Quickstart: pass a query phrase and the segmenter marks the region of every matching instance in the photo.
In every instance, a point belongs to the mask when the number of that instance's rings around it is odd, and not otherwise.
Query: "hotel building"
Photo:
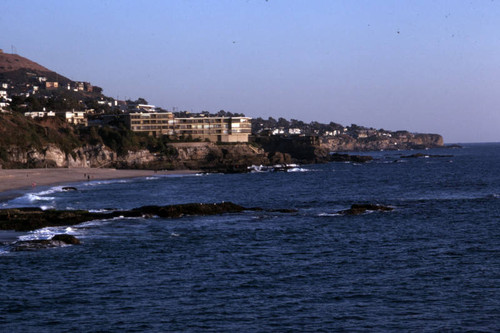
[[[212,142],[248,142],[248,138],[251,133],[251,118],[247,117],[199,117],[175,118],[171,112],[132,112],[125,115],[127,125],[132,131],[139,132],[144,132],[155,136],[166,135],[174,137],[190,137],[194,139],[208,140]]]

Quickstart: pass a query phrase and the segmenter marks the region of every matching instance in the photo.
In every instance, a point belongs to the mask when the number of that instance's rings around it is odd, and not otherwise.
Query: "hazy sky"
[[[0,48],[9,53],[13,44],[18,53],[74,80],[88,81],[103,88],[105,94],[119,99],[145,97],[150,103],[170,110],[174,107],[195,112],[224,110],[244,113],[249,116],[294,118],[305,121],[336,122],[345,125],[355,124],[392,130],[404,129],[442,134],[446,142],[471,142],[500,141],[500,1],[355,0],[267,0],[63,1],[3,0],[0,9]]]

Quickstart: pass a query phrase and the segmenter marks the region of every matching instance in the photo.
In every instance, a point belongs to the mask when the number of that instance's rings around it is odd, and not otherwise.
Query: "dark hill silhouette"
[[[13,82],[24,82],[37,76],[42,76],[46,77],[48,81],[57,81],[60,83],[65,83],[72,82],[71,80],[61,75],[42,66],[37,63],[19,55],[0,52],[0,79],[6,80],[10,80]]]

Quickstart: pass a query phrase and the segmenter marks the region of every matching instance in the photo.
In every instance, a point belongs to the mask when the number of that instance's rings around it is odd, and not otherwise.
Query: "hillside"
[[[236,172],[245,169],[247,165],[256,164],[301,163],[321,163],[330,161],[330,152],[393,149],[417,149],[443,146],[443,138],[439,135],[410,133],[406,131],[389,131],[354,125],[345,127],[333,122],[326,124],[312,122],[308,124],[298,120],[256,118],[252,120],[252,142],[232,145],[225,145],[215,142],[191,142],[193,138],[181,139],[164,135],[148,136],[146,132],[133,132],[120,117],[124,111],[133,109],[140,104],[149,104],[141,97],[136,101],[121,101],[125,108],[121,109],[118,101],[103,95],[100,87],[93,86],[90,82],[73,81],[22,56],[0,52],[0,81],[2,93],[0,100],[7,113],[0,113],[0,167],[9,168],[36,167],[79,167],[162,168],[185,168]],[[88,110],[87,118],[92,120],[92,125],[73,126],[64,121],[62,112],[72,110]],[[176,113],[175,117],[236,117],[245,115],[220,110],[215,116],[205,111],[200,114],[184,112]],[[33,119],[24,116],[24,111],[60,111],[58,116]]]
[[[0,52],[0,81],[10,81],[14,83],[26,81],[29,81],[35,77],[40,76],[46,77],[48,81],[57,81],[63,84],[71,82],[71,80],[33,61],[19,55]]]

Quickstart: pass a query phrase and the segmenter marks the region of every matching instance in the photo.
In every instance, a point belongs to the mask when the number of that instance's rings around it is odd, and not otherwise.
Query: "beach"
[[[145,177],[156,175],[190,174],[200,172],[193,170],[157,171],[149,170],[127,170],[108,168],[46,168],[42,169],[0,169],[0,198],[13,196],[4,192],[10,192],[16,190],[20,190],[50,185],[63,184],[85,181],[115,179]]]

